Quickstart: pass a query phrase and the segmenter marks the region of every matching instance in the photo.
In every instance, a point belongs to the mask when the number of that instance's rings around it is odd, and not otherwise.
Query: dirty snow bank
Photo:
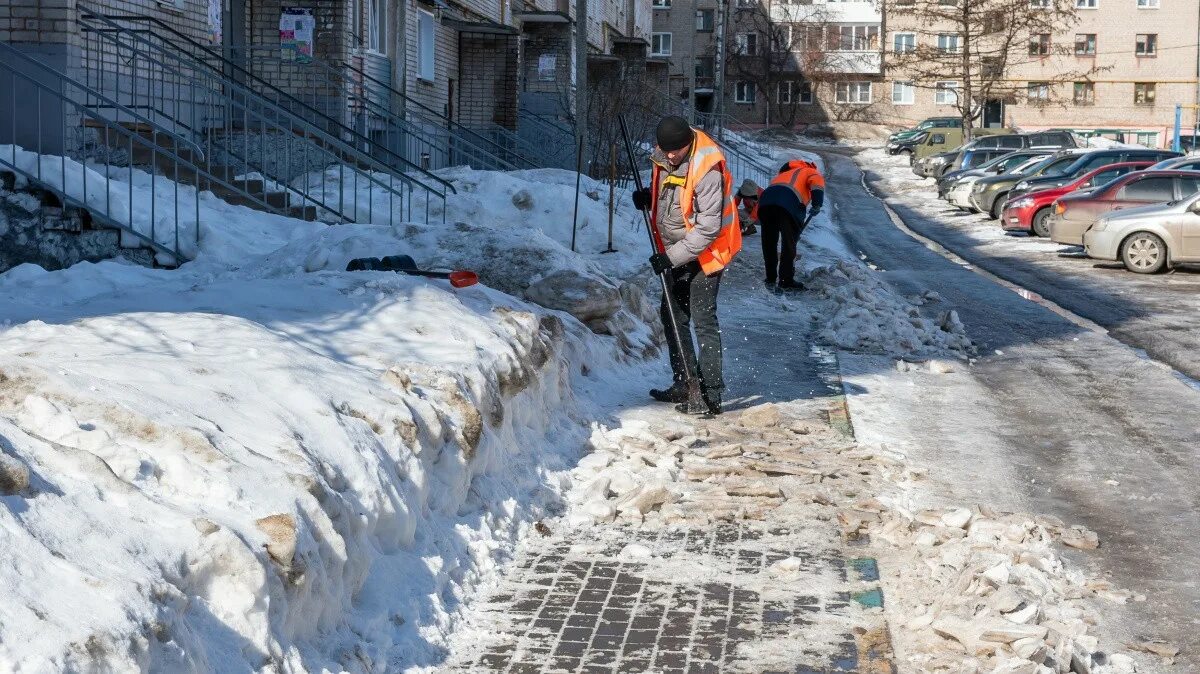
[[[408,253],[435,264],[469,263],[497,285],[528,283],[533,262],[495,265],[484,256],[521,236],[530,259],[623,290],[619,281],[520,222],[497,220],[472,226],[325,227],[208,201],[203,194],[199,259],[172,273],[110,261],[49,273],[26,264],[0,276],[0,546],[14,552],[0,560],[0,669],[49,671],[103,668],[113,671],[390,671],[437,665],[466,598],[491,580],[527,527],[555,507],[587,434],[573,388],[622,378],[621,363],[651,347],[653,327],[629,313],[624,341],[592,331],[566,313],[552,312],[483,285],[455,292],[442,282],[382,272],[343,273],[351,256]]]

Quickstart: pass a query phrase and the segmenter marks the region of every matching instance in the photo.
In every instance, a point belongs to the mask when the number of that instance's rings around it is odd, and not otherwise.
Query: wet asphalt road
[[[1111,338],[1083,328],[928,249],[893,224],[879,201],[862,188],[860,170],[842,149],[808,147],[824,157],[835,214],[850,246],[880,268],[885,279],[906,295],[932,288],[956,309],[982,355],[974,366],[903,396],[892,395],[878,418],[855,418],[855,424],[875,425],[919,448],[915,458],[934,465],[939,479],[954,486],[958,496],[1008,509],[1053,514],[1068,523],[1081,523],[1099,532],[1103,545],[1097,552],[1069,552],[1070,559],[1122,587],[1147,595],[1147,601],[1121,607],[1103,629],[1111,639],[1134,639],[1145,635],[1165,638],[1185,650],[1176,667],[1149,671],[1200,672],[1200,493],[1194,482],[1200,473],[1200,394],[1166,370]],[[1108,327],[1154,308],[1129,309],[1115,292],[1092,291],[1105,302],[1054,296],[1080,291],[1067,280],[1039,285],[1038,291],[1074,311],[1086,304],[1088,318]],[[938,241],[948,227],[899,210],[908,227]],[[858,369],[859,381],[871,381],[871,366],[878,369],[876,380],[883,382],[881,359],[849,358],[849,369]],[[1021,270],[1032,279],[1047,275],[1033,266]],[[867,400],[878,391],[860,390]]]

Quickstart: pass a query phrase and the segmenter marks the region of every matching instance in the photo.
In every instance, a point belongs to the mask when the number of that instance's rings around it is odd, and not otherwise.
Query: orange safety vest
[[[789,169],[779,174],[772,180],[771,185],[785,185],[789,187],[796,193],[802,204],[807,205],[811,203],[811,191],[816,188],[825,189],[825,181],[814,164],[801,160],[794,160],[787,163]]]
[[[721,230],[713,241],[697,258],[704,273],[710,275],[718,272],[728,266],[741,248],[742,238],[737,211],[733,198],[732,178],[723,155],[718,145],[705,132],[694,130],[695,135],[689,160],[688,170],[680,197],[681,210],[686,228],[690,230],[694,225],[694,193],[699,180],[711,170],[721,170],[723,186]],[[658,211],[657,203],[660,190],[660,178],[663,167],[654,162],[652,174],[651,207],[651,217],[656,219]],[[658,240],[659,247],[663,246],[663,242]],[[657,221],[654,227],[657,233]]]

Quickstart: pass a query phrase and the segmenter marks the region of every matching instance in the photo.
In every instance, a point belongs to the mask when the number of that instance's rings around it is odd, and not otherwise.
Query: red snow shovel
[[[476,272],[467,270],[442,271],[424,270],[418,268],[414,259],[407,255],[395,255],[382,258],[359,258],[351,260],[347,267],[346,271],[393,271],[409,275],[448,280],[453,288],[464,288],[477,284],[479,279]]]
[[[691,364],[695,357],[694,353],[685,353],[681,330],[676,317],[676,305],[670,289],[673,284],[672,271],[668,269],[659,274],[663,296],[667,309],[669,335],[684,363],[686,384],[688,391],[688,398],[684,409],[689,414],[704,414],[708,412],[708,407],[703,398],[698,377]],[[643,189],[640,172],[638,170],[633,149],[627,129],[624,115],[617,115],[636,187],[639,191]],[[659,230],[647,211],[642,212],[653,250],[657,253],[665,253],[665,248]]]

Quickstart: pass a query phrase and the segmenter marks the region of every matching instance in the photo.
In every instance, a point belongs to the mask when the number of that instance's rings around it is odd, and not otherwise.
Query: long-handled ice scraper
[[[419,269],[413,257],[406,255],[394,255],[381,258],[359,258],[351,260],[347,267],[346,271],[392,271],[410,275],[449,280],[452,287],[457,288],[469,287],[478,283],[478,276],[476,272],[467,270],[440,271]]]

